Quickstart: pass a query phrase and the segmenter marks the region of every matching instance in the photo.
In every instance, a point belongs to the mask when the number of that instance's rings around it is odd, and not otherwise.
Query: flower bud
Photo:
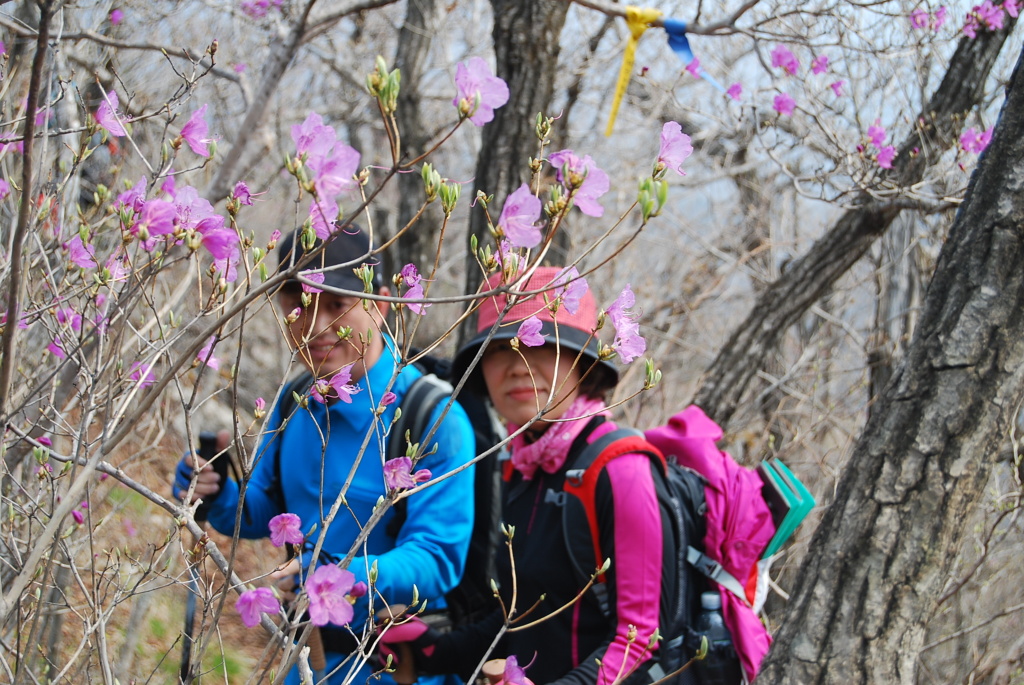
[[[446,216],[450,216],[454,209],[461,193],[461,186],[457,183],[443,183],[438,189],[442,204],[442,208]]]
[[[302,311],[301,307],[296,307],[285,317],[285,321],[287,325],[293,324],[300,316]]]

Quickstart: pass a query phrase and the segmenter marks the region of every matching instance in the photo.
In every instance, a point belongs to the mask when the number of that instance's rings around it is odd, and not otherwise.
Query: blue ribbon
[[[685,21],[677,19],[667,18],[662,21],[666,32],[669,46],[678,56],[684,65],[689,65],[695,58],[686,36],[687,25]],[[697,71],[701,77],[723,93],[727,90],[700,66]]]

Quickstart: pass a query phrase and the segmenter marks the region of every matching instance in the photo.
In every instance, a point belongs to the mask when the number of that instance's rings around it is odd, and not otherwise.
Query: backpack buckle
[[[544,504],[552,503],[559,507],[564,506],[565,502],[566,494],[564,491],[558,492],[550,488],[545,491]]]
[[[566,472],[565,481],[572,487],[581,487],[583,479],[585,473],[585,469],[571,469]]]

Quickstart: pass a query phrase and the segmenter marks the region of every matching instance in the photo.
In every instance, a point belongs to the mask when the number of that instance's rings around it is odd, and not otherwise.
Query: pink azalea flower
[[[90,244],[83,243],[81,236],[76,234],[73,238],[62,246],[68,251],[69,259],[72,263],[81,268],[90,268],[96,266],[95,257],[95,248]],[[0,193],[1,198],[3,193]]]
[[[940,6],[934,14],[932,25],[933,30],[938,31],[945,23],[947,19],[947,10],[946,6]],[[1006,0],[1004,3],[1004,8],[1009,12],[1007,5],[1015,0]],[[1011,16],[1017,17],[1016,13]]]
[[[420,281],[422,277],[421,277],[415,264],[409,263],[404,266],[401,271],[400,274],[406,287],[415,287]]]
[[[4,43],[1,39],[0,42],[0,56],[6,54],[6,48]]]
[[[217,371],[220,367],[220,362],[217,358],[213,356],[213,349],[216,343],[216,336],[211,336],[197,354],[196,359],[210,368]]]
[[[505,664],[502,681],[503,685],[532,685],[532,683],[526,676],[523,668],[519,666],[517,657],[513,655],[509,655],[505,660]]]
[[[774,97],[773,104],[773,108],[777,111],[779,115],[784,115],[789,116],[794,112],[795,106],[795,102],[793,98],[786,93],[780,93]]]
[[[1003,28],[1004,12],[1002,7],[996,6],[990,0],[986,0],[980,6],[976,6],[974,10],[979,20],[984,23],[989,30],[997,30]]]
[[[311,390],[312,398],[321,403],[326,403],[327,399],[335,397],[346,403],[351,403],[351,396],[361,391],[357,386],[350,385],[352,364],[344,367],[329,379],[318,379]]]
[[[121,23],[124,17],[124,12],[120,9],[115,9],[111,11],[109,16],[111,24],[115,26]]]
[[[845,84],[845,80],[838,80],[829,85],[832,90],[837,98],[843,96],[843,88]]]
[[[236,607],[245,626],[251,628],[259,625],[263,613],[277,614],[282,609],[279,601],[270,588],[261,587],[255,589],[242,592],[236,601]]]
[[[321,198],[312,202],[309,215],[315,234],[322,240],[326,240],[338,230],[334,223],[338,218],[339,209],[337,204],[334,200]]]
[[[362,581],[358,581],[353,585],[352,589],[348,593],[351,598],[357,598],[362,597],[366,595],[368,591],[368,587],[366,583]]]
[[[307,579],[306,590],[309,597],[309,608],[310,620],[314,625],[321,626],[331,623],[335,625],[345,625],[352,621],[354,611],[352,605],[345,595],[354,588],[355,578],[350,571],[341,569],[334,564],[327,564],[317,568]]]
[[[269,522],[270,537],[272,544],[276,547],[280,547],[286,544],[302,544],[304,537],[301,527],[301,521],[300,517],[292,513],[284,513],[274,516]]]
[[[178,213],[176,207],[169,202],[158,199],[152,199],[145,202],[140,213],[131,229],[131,234],[137,234],[144,229],[149,236],[165,235],[173,232],[176,217]]]
[[[991,140],[994,131],[993,127],[990,127],[980,134],[979,138],[979,142],[980,148],[979,153],[985,150],[989,144]]]
[[[682,168],[683,162],[691,155],[693,150],[690,137],[682,132],[680,123],[669,121],[664,124],[662,129],[659,155],[656,166],[670,169],[682,176],[686,175]]]
[[[519,275],[521,258],[510,243],[503,238],[498,241],[497,259],[503,270],[506,274]]]
[[[925,10],[919,7],[911,11],[910,20],[913,28],[918,29],[924,28],[928,25],[929,13]]]
[[[726,93],[728,97],[736,101],[740,100],[742,95],[743,89],[741,83],[733,83],[728,89]]]
[[[403,294],[403,299],[414,300],[418,300],[425,299],[425,292],[423,284],[418,281]],[[425,310],[433,304],[425,302],[407,302],[406,305],[409,310],[421,316],[425,314]]]
[[[976,14],[972,12],[967,15],[966,22],[963,28],[963,33],[972,39],[976,37],[979,26],[979,22]]]
[[[320,284],[324,283],[325,273],[321,272],[306,270],[299,273],[299,275],[308,280]],[[322,292],[322,289],[303,282],[301,287],[303,292],[313,294]]]
[[[148,183],[147,179],[144,175],[133,187],[117,196],[116,207],[120,208],[124,207],[129,208],[137,212],[141,210],[144,204]]]
[[[323,124],[321,116],[315,112],[311,112],[302,124],[292,126],[291,132],[296,148],[296,154],[300,156],[306,153],[320,155],[326,154],[333,146],[336,140],[335,130],[331,127]]]
[[[62,342],[58,334],[51,343],[45,349],[59,359],[63,359],[67,356]]]
[[[639,335],[638,315],[629,310],[635,305],[635,297],[628,283],[618,297],[608,309],[607,314],[616,332],[612,347],[618,354],[622,362],[628,364],[645,352],[646,348],[646,343],[643,337]]]
[[[230,257],[232,248],[239,243],[239,238],[235,230],[225,225],[224,216],[214,215],[203,219],[196,225],[196,230],[202,237],[202,246],[208,250],[215,260],[223,260]]]
[[[467,62],[457,65],[455,80],[459,95],[453,100],[453,105],[476,126],[481,126],[493,120],[494,110],[506,104],[509,98],[508,86],[501,78],[494,76],[485,60],[479,57],[473,57]]]
[[[696,78],[700,78],[700,73],[701,67],[699,58],[695,57],[686,65],[685,70],[689,73]]]
[[[799,62],[793,53],[786,47],[782,45],[778,45],[771,53],[771,66],[774,68],[781,68],[790,75],[795,75],[799,68]]]
[[[121,137],[128,134],[122,123],[121,118],[117,113],[119,102],[118,97],[115,91],[111,90],[103,101],[98,106],[95,116],[98,125],[107,130],[110,135],[117,137]]]
[[[176,210],[176,226],[183,229],[197,228],[200,222],[208,218],[220,216],[215,212],[213,205],[199,194],[198,190],[191,186],[185,186],[176,191],[173,202]],[[219,217],[222,225],[224,217]]]
[[[76,509],[71,512],[73,518],[75,522],[79,525],[83,524],[84,520],[84,516],[80,510]]]
[[[130,369],[129,379],[138,384],[142,390],[152,385],[155,381],[155,375],[152,371],[152,366],[141,362],[132,362]]]
[[[240,251],[237,244],[231,247],[229,256],[224,259],[214,259],[214,269],[221,274],[228,283],[233,283],[237,278],[237,264],[240,259]]]
[[[182,128],[180,136],[189,146],[194,153],[206,158],[210,157],[209,143],[214,142],[215,139],[209,137],[208,126],[205,119],[205,115],[208,105],[204,103],[200,108],[193,113],[186,124]]]
[[[350,146],[340,141],[336,141],[334,146],[324,154],[310,153],[306,166],[313,172],[312,179],[317,191],[321,198],[327,198],[335,196],[343,191],[350,190],[357,186],[357,182],[354,177],[359,166],[360,154]]]
[[[257,397],[254,403],[254,409],[257,414],[263,414],[265,410],[266,406],[266,400],[262,397]]]
[[[233,68],[236,73],[240,74],[245,72],[247,68],[247,63],[236,63]]]
[[[524,183],[515,191],[507,197],[498,221],[498,226],[504,233],[509,243],[513,247],[533,248],[541,242],[542,234],[538,221],[540,217],[542,206],[540,199],[534,196],[528,185]]]
[[[980,154],[987,146],[991,139],[993,129],[990,128],[983,132],[979,132],[973,126],[964,132],[960,138],[961,147],[966,152]]]
[[[543,324],[537,316],[531,316],[520,324],[519,328],[516,335],[520,343],[528,347],[535,347],[542,346],[545,342],[544,335],[540,332]]]
[[[885,142],[886,136],[886,131],[881,125],[880,119],[876,119],[873,125],[869,126],[867,133],[869,141],[877,148],[881,148]]]
[[[829,62],[828,55],[822,54],[816,57],[812,62],[811,69],[813,74],[821,74],[827,71]]]
[[[892,169],[892,163],[896,155],[896,150],[894,146],[885,146],[880,148],[876,156],[876,160],[879,166],[884,169]]]
[[[574,315],[578,312],[582,298],[590,288],[585,278],[580,278],[578,270],[571,266],[563,270],[554,280],[556,287],[554,291],[555,296],[561,298],[561,303],[569,313]]]
[[[394,392],[388,391],[382,396],[381,401],[381,406],[388,406],[392,404],[397,400],[397,396]]]
[[[8,182],[4,179],[0,179],[0,200],[2,200],[9,196],[10,192],[10,186]]]
[[[386,487],[390,490],[408,489],[430,480],[432,475],[429,470],[421,469],[413,473],[412,469],[413,465],[410,457],[399,457],[394,459],[387,460],[384,465],[384,478]]]
[[[68,326],[75,331],[80,331],[83,318],[80,313],[66,307],[61,307],[56,310],[56,317],[58,322],[62,325]]]
[[[1020,4],[1017,0],[1004,0],[1002,7],[1005,12],[1011,17],[1016,18],[1019,16]],[[939,9],[944,12],[945,6]],[[936,18],[938,18],[938,11],[936,14]]]
[[[130,272],[130,267],[126,262],[126,255],[122,254],[111,255],[103,267],[109,272],[111,281],[120,281],[125,279]]]
[[[557,180],[570,192],[575,189],[572,199],[583,214],[596,218],[601,217],[605,209],[596,201],[610,189],[610,183],[607,174],[596,165],[589,155],[580,158],[571,150],[566,149],[551,154],[548,159],[556,169]]]
[[[242,181],[239,181],[233,190],[232,197],[242,205],[252,206],[258,197],[267,193],[269,191],[265,191],[260,193],[252,193],[246,183]]]

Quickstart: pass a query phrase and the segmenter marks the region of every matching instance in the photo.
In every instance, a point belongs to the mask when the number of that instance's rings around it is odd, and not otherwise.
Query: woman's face
[[[561,417],[579,394],[580,373],[575,364],[578,353],[563,349],[559,356],[554,345],[531,347],[520,345],[517,351],[506,341],[497,341],[489,344],[481,362],[482,375],[495,410],[506,420],[517,425],[524,425],[548,406],[543,415],[543,420],[553,420]]]

